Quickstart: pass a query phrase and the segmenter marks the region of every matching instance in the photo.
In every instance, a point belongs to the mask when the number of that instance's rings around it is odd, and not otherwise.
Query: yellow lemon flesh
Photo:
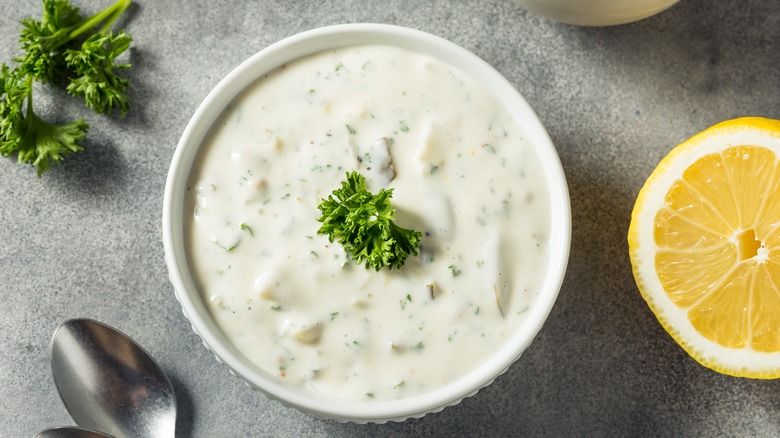
[[[780,121],[751,117],[727,121],[711,127],[679,145],[664,158],[645,183],[636,200],[628,233],[629,250],[635,279],[642,295],[666,331],[698,362],[719,372],[735,376],[767,379],[780,377]]]

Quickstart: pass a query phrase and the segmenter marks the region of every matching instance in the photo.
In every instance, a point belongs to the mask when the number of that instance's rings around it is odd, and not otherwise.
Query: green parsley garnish
[[[365,261],[366,267],[378,270],[386,266],[390,269],[401,267],[409,255],[417,255],[422,232],[400,227],[394,223],[394,210],[389,201],[392,196],[393,189],[382,189],[375,195],[367,191],[364,177],[354,170],[347,174],[339,189],[335,190],[317,206],[323,215],[317,220],[323,223],[317,233],[328,235],[331,242],[337,240],[354,259],[359,264]]]
[[[72,153],[84,150],[80,143],[86,136],[88,126],[82,119],[60,125],[47,122],[34,112],[33,99],[33,81],[65,88],[69,94],[82,98],[87,106],[99,114],[109,114],[116,108],[124,115],[128,109],[129,99],[125,92],[129,85],[128,79],[117,75],[116,71],[129,68],[130,64],[116,64],[115,59],[128,48],[132,38],[122,30],[115,34],[109,29],[130,4],[132,0],[120,0],[97,14],[85,18],[66,0],[42,0],[43,11],[41,21],[30,18],[21,21],[22,27],[19,40],[24,54],[14,59],[19,65],[13,70],[3,63],[0,69],[0,154],[6,156],[17,155],[18,161],[36,167],[39,176],[54,164],[58,163]]]

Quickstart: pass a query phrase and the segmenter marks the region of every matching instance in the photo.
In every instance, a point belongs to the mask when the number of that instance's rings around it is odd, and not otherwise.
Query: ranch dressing
[[[511,116],[484,87],[458,69],[428,56],[387,46],[355,46],[321,53],[291,62],[260,78],[230,105],[205,141],[188,183],[188,259],[204,300],[217,324],[238,350],[259,367],[284,382],[346,400],[395,399],[431,391],[463,376],[500,348],[523,321],[539,290],[547,265],[549,214],[545,184],[538,159]],[[319,202],[337,188],[352,169],[366,175],[372,193],[385,186],[394,189],[392,200],[399,226],[423,231],[420,255],[409,258],[401,269],[375,271],[354,264],[339,244],[318,233]]]

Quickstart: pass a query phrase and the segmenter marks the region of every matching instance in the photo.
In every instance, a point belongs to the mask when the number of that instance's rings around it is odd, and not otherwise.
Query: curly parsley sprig
[[[335,190],[317,206],[323,215],[317,220],[323,223],[317,233],[328,235],[331,242],[338,240],[357,263],[365,262],[367,269],[372,268],[378,271],[386,265],[391,269],[401,267],[409,255],[417,255],[422,232],[400,227],[394,223],[394,210],[389,201],[392,196],[393,189],[381,189],[376,196],[367,190],[364,177],[356,171],[346,174],[346,180],[341,183],[341,188]]]
[[[66,88],[69,94],[82,98],[87,106],[99,114],[109,114],[116,108],[124,115],[129,108],[129,99],[126,93],[130,81],[117,75],[116,71],[129,68],[130,64],[116,64],[116,58],[128,48],[132,38],[122,30],[115,34],[109,29],[130,4],[132,0],[120,0],[97,14],[84,19],[68,0],[42,0],[43,11],[41,21],[30,18],[21,21],[22,27],[19,41],[24,54],[14,59],[19,65],[12,70],[4,62],[0,67],[0,154],[7,157],[17,153],[19,163],[28,163],[35,167],[39,176],[53,164],[57,164],[69,154],[84,150],[80,143],[86,136],[88,125],[82,120],[58,125],[47,122],[35,113],[33,103],[33,81]]]

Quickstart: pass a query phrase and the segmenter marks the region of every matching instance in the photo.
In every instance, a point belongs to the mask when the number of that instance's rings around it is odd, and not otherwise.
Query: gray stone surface
[[[279,1],[137,0],[124,24],[135,40],[130,56],[133,107],[125,119],[94,116],[62,92],[39,93],[39,110],[56,121],[82,116],[91,124],[86,151],[38,179],[30,166],[18,166],[13,158],[0,158],[0,437],[27,437],[46,427],[72,423],[55,390],[48,362],[50,337],[57,325],[69,317],[93,317],[129,333],[157,359],[176,385],[180,413],[178,437],[313,436],[780,436],[780,382],[734,379],[707,370],[690,359],[661,328],[639,294],[632,279],[625,238],[635,195],[655,165],[676,143],[719,121],[746,114],[780,118],[780,2],[760,0],[686,0],[660,15],[631,25],[607,28],[580,28],[559,24],[521,10],[511,0],[441,1],[338,0],[318,2]],[[523,357],[488,389],[441,413],[402,423],[363,426],[318,420],[271,402],[238,381],[204,349],[179,309],[164,266],[160,219],[166,173],[179,136],[198,104],[223,76],[253,53],[286,36],[318,26],[349,22],[384,22],[417,28],[452,40],[487,60],[515,85],[535,109],[556,143],[569,181],[573,214],[573,239],[570,265],[561,294],[544,329]],[[15,57],[19,18],[40,14],[38,1],[0,0],[0,61]],[[87,14],[109,5],[107,0],[75,0]]]

